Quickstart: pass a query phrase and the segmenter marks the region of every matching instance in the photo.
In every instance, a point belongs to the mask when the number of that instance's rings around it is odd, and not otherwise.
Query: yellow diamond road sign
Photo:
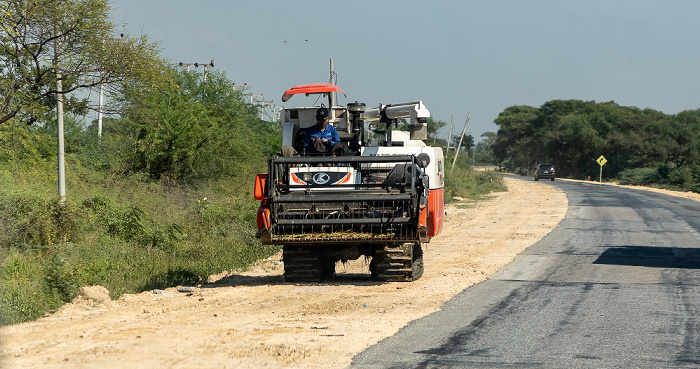
[[[602,155],[596,160],[601,167],[607,163],[607,159],[602,156]]]

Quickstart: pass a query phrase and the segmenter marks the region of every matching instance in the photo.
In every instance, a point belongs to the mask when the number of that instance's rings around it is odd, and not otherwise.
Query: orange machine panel
[[[269,228],[270,226],[270,211],[268,207],[267,206],[266,202],[262,202],[259,207],[257,213],[257,227],[258,229],[263,228]]]
[[[256,175],[254,192],[255,199],[259,200],[263,200],[265,197],[265,184],[267,176],[267,172],[263,174],[258,174]]]
[[[429,195],[429,209],[427,233],[429,237],[433,237],[439,234],[442,228],[444,217],[444,188],[439,188],[437,189],[431,189]]]

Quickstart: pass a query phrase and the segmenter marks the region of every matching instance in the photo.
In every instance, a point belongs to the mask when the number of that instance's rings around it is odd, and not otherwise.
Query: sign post
[[[607,163],[607,159],[602,155],[596,160],[600,167],[600,177],[599,182],[602,183],[602,170],[603,166]]]

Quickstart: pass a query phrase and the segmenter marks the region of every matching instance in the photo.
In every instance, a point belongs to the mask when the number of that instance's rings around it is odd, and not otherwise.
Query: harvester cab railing
[[[420,215],[427,207],[428,178],[420,168],[421,160],[412,155],[366,157],[354,156],[326,157],[280,157],[271,159],[266,191],[270,210],[271,238],[287,244],[297,241],[320,240],[335,241],[365,239],[404,241],[424,239],[424,228],[420,224]]]

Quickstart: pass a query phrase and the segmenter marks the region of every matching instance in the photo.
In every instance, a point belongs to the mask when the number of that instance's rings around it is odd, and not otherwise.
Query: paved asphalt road
[[[700,202],[653,192],[603,185],[559,180],[540,182],[563,190],[569,198],[569,212],[556,229],[486,281],[468,288],[446,304],[440,311],[413,322],[392,336],[356,356],[351,367],[364,368],[438,368],[449,367],[500,368],[700,368]],[[530,205],[537,206],[537,199],[533,198]]]

